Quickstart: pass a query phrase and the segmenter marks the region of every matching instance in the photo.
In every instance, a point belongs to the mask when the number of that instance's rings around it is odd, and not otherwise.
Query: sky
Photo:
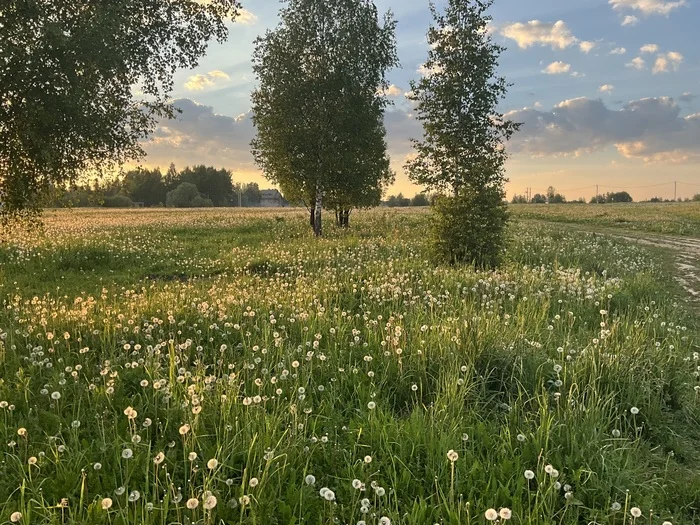
[[[493,39],[507,48],[500,58],[499,72],[513,85],[499,110],[524,126],[506,146],[511,156],[506,166],[508,194],[544,193],[550,184],[571,200],[600,193],[626,190],[637,200],[653,197],[689,197],[700,192],[700,49],[697,32],[700,25],[700,0],[496,0],[491,9]],[[258,182],[262,188],[271,187],[256,166],[248,146],[255,133],[250,117],[250,95],[256,84],[251,61],[255,38],[278,24],[279,0],[248,0],[236,22],[230,24],[230,37],[224,45],[212,44],[196,69],[177,73],[173,98],[182,112],[175,121],[161,122],[145,148],[148,154],[143,163],[152,166],[205,164],[232,170],[235,182]],[[405,95],[411,79],[418,79],[427,54],[426,32],[431,22],[427,0],[375,0],[380,11],[392,10],[397,21],[397,44],[401,67],[388,72],[392,105],[385,115],[388,149],[397,178],[389,193],[411,195],[424,189],[411,183],[402,168],[412,149],[409,138],[420,138],[423,132]],[[439,9],[447,0],[436,0]]]

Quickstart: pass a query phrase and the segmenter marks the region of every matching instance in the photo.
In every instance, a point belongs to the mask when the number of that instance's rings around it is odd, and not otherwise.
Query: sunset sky
[[[525,124],[508,146],[511,156],[507,166],[509,197],[531,186],[533,193],[542,192],[551,184],[571,199],[592,196],[598,183],[601,192],[627,190],[637,200],[654,196],[673,197],[675,180],[679,198],[700,193],[700,47],[698,43],[700,0],[496,0],[492,10],[494,39],[508,48],[500,59],[500,71],[513,85],[501,109],[511,118]],[[146,165],[166,167],[173,160],[178,167],[202,163],[233,170],[235,182],[257,181],[263,188],[271,186],[256,168],[248,146],[255,132],[250,119],[250,94],[256,84],[250,61],[255,37],[278,24],[278,0],[245,1],[242,16],[230,26],[230,39],[225,45],[213,45],[196,70],[178,73],[173,96],[182,113],[175,121],[163,122],[147,145]],[[421,137],[421,128],[405,95],[410,79],[418,79],[428,49],[425,36],[430,20],[427,0],[376,0],[381,11],[392,10],[398,22],[397,39],[401,68],[389,72],[393,105],[386,113],[388,147],[398,179],[389,192],[412,195],[422,189],[411,184],[401,168],[411,151],[409,137]]]

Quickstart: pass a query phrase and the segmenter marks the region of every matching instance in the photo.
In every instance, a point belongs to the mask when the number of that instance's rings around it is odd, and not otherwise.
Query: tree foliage
[[[467,262],[482,266],[490,266],[496,263],[504,240],[505,215],[500,202],[505,198],[504,185],[505,181],[504,164],[507,157],[504,144],[518,128],[519,124],[509,121],[498,110],[498,104],[505,97],[508,85],[504,77],[497,75],[498,59],[504,48],[493,42],[488,29],[491,18],[485,13],[494,0],[449,0],[444,13],[440,14],[433,3],[431,9],[434,22],[429,30],[427,39],[430,49],[424,67],[425,74],[421,80],[412,82],[409,97],[416,104],[418,119],[423,125],[423,139],[413,140],[416,156],[405,165],[412,180],[433,190],[450,192],[436,208],[436,251],[449,262]],[[487,231],[474,221],[484,221],[494,229]],[[470,206],[485,206],[489,208],[470,211]]]
[[[139,143],[154,127],[158,118],[173,117],[174,110],[169,98],[176,69],[195,67],[212,37],[222,42],[227,36],[226,19],[236,17],[238,6],[237,0],[131,0],[78,2],[70,0],[5,0],[0,11],[0,176],[0,198],[4,217],[31,214],[40,205],[39,196],[50,188],[74,181],[89,169],[98,173],[128,159],[139,157],[144,153]],[[134,96],[136,84],[141,95]]]
[[[187,182],[183,182],[174,190],[168,192],[166,199],[166,206],[169,207],[181,208],[200,207],[212,207],[213,205],[212,201],[201,194],[195,184]]]
[[[311,208],[315,234],[321,235],[321,212],[324,196],[337,207],[361,206],[376,202],[381,195],[381,188],[394,178],[389,169],[384,140],[383,110],[389,102],[383,92],[388,86],[385,75],[388,69],[398,64],[395,40],[395,22],[389,12],[381,20],[372,0],[287,0],[278,27],[256,40],[253,68],[260,86],[253,92],[253,120],[258,133],[252,144],[254,157],[267,178],[280,186],[289,200],[305,202]]]

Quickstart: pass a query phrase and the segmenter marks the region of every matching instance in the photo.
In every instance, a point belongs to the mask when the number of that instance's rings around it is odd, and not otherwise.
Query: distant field
[[[700,237],[700,201],[690,203],[640,203],[595,205],[597,204],[537,205],[511,205],[510,208],[515,218],[577,223],[631,230]]]
[[[326,239],[312,238],[305,210],[160,210],[85,210],[48,212],[43,233],[5,232],[0,249],[0,525],[20,511],[23,524],[107,525],[224,524],[269,525],[482,525],[500,509],[499,525],[651,525],[700,523],[700,353],[697,323],[658,252],[612,237],[538,221],[513,221],[505,265],[494,273],[432,264],[427,249],[428,215],[425,211],[381,209],[353,214],[349,232],[326,223]],[[553,210],[584,212],[591,207],[527,208],[550,220]],[[653,216],[651,207],[624,207]],[[629,509],[638,507],[644,518],[635,521]]]

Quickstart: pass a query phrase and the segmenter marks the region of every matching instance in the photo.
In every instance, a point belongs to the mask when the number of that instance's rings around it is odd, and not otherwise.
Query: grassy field
[[[700,333],[661,254],[619,240],[555,225],[514,222],[505,267],[489,273],[431,265],[426,252],[427,213],[380,210],[353,215],[350,232],[327,227],[327,238],[313,240],[303,211],[165,210],[103,211],[50,212],[43,233],[6,232],[0,246],[0,523],[65,524],[451,524],[691,524],[700,522]],[[648,207],[632,207],[626,217],[636,225],[655,220]]]
[[[575,205],[514,205],[510,207],[516,218],[575,223],[590,226],[600,226],[632,231],[661,233],[696,237],[700,237],[700,201],[689,203],[641,203],[597,205],[593,204]]]

